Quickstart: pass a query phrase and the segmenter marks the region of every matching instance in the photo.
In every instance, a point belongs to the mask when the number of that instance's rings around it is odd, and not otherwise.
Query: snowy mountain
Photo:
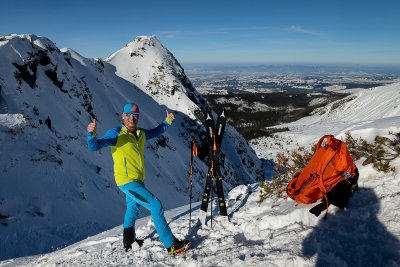
[[[185,237],[192,240],[192,247],[185,255],[177,257],[169,256],[159,240],[150,217],[140,219],[137,223],[137,234],[145,239],[143,247],[134,246],[127,254],[122,248],[122,235],[119,227],[102,233],[55,252],[23,258],[13,259],[0,262],[0,266],[83,266],[87,265],[102,266],[286,266],[400,266],[400,211],[397,206],[400,201],[400,158],[393,161],[396,171],[388,173],[377,172],[371,165],[362,166],[363,158],[355,163],[360,171],[359,184],[360,190],[354,193],[347,207],[344,211],[330,205],[327,220],[323,220],[324,214],[317,217],[307,211],[314,205],[298,205],[290,199],[268,199],[258,206],[258,184],[241,185],[230,191],[227,198],[230,223],[220,221],[217,215],[211,229],[209,219],[206,225],[194,227],[188,232],[189,214],[187,205],[168,211],[166,216],[173,231],[179,234],[179,238]],[[257,153],[261,154],[265,150],[280,151],[293,148],[299,144],[307,148],[324,134],[333,134],[337,137],[343,136],[345,131],[350,130],[354,136],[362,136],[372,142],[376,134],[387,135],[388,131],[400,132],[400,113],[398,107],[400,83],[361,91],[351,96],[345,101],[340,100],[310,117],[289,124],[290,132],[277,133],[275,138],[265,140],[269,147],[258,146]],[[195,203],[192,218],[197,216],[200,203]]]
[[[98,152],[87,151],[86,128],[92,118],[97,117],[99,135],[120,124],[122,107],[125,103],[133,101],[140,106],[141,116],[139,127],[153,128],[165,118],[167,109],[175,113],[177,118],[173,126],[160,138],[147,142],[145,147],[146,185],[161,201],[166,209],[178,207],[189,202],[190,137],[194,136],[199,147],[199,156],[194,163],[193,193],[196,202],[200,199],[207,166],[207,145],[203,141],[205,134],[201,121],[201,112],[208,108],[207,104],[191,85],[175,58],[153,37],[141,37],[106,60],[85,58],[71,49],[60,49],[49,39],[32,35],[9,35],[0,38],[0,141],[1,145],[0,180],[0,259],[4,259],[50,251],[121,224],[125,210],[125,195],[115,186],[111,154],[108,149]],[[227,126],[221,154],[223,164],[224,186],[226,191],[239,184],[255,182],[262,177],[261,162],[244,139],[234,128]],[[129,54],[123,54],[141,44],[146,50],[141,49],[140,61],[134,62]],[[129,80],[120,73],[121,68],[127,71],[132,70],[137,80]],[[153,91],[159,87],[160,91],[151,97]],[[168,70],[161,75],[157,70]],[[159,85],[150,81],[160,81]]]
[[[171,109],[181,112],[188,115],[193,119],[200,117],[204,114],[205,110],[209,108],[204,98],[195,90],[190,81],[185,74],[184,70],[176,59],[160,42],[155,36],[139,36],[133,41],[106,59],[106,61],[115,66],[117,71],[117,75],[131,82],[148,94],[159,103],[164,105]]]

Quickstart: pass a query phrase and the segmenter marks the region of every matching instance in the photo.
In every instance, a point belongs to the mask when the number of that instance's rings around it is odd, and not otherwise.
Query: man
[[[160,125],[153,129],[149,130],[136,127],[140,117],[139,107],[134,103],[128,103],[124,106],[122,116],[123,124],[110,130],[103,136],[99,138],[96,137],[96,119],[88,125],[87,134],[88,150],[95,151],[110,146],[114,164],[114,173],[116,184],[126,195],[127,210],[124,219],[123,244],[126,251],[132,248],[132,244],[136,241],[142,247],[143,240],[136,239],[135,232],[135,221],[140,212],[139,205],[147,208],[150,212],[157,232],[164,246],[170,254],[175,255],[179,254],[187,250],[191,244],[188,240],[179,240],[174,237],[168,225],[164,216],[164,211],[161,202],[149,191],[144,186],[145,173],[144,160],[144,144],[146,140],[162,135],[175,119],[175,115],[167,111],[167,117]]]

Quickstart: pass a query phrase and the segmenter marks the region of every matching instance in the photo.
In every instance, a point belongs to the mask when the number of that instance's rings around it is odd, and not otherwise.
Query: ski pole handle
[[[194,136],[191,140],[191,167],[190,178],[192,182],[192,175],[193,161],[193,157],[196,157],[197,155],[197,148],[196,146]]]
[[[198,152],[197,153],[197,148],[196,146],[194,136],[191,140],[191,164],[193,164],[193,157],[196,157]]]
[[[196,147],[194,136],[191,140],[192,144],[192,148],[191,150],[192,156],[196,157],[198,153],[197,150],[197,145]]]

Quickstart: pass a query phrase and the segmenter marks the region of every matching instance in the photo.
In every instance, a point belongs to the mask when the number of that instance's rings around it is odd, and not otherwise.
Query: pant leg
[[[143,183],[132,182],[127,184],[120,186],[120,189],[130,198],[135,202],[140,205],[144,207],[150,211],[156,230],[159,236],[161,241],[164,245],[165,249],[171,247],[175,239],[169,226],[168,225],[164,216],[164,210],[160,201],[149,191],[145,188]]]
[[[133,231],[135,228],[135,222],[140,212],[140,209],[138,203],[134,201],[135,200],[128,195],[126,195],[126,201],[127,209],[125,214],[123,228],[126,229],[132,227],[133,227]],[[134,241],[136,239],[135,232],[134,230],[133,232],[133,237]]]

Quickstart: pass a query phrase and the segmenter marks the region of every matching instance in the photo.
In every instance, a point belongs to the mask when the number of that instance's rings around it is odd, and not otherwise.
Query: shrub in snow
[[[388,138],[389,137],[376,136],[373,143],[369,142],[361,137],[357,139],[351,136],[350,132],[346,132],[346,144],[354,160],[358,160],[362,158],[366,158],[362,164],[367,165],[372,163],[375,168],[379,171],[387,172],[395,171],[395,167],[390,166],[390,161],[396,159],[400,154],[400,133],[394,134],[390,132],[388,134],[394,136],[394,139]]]
[[[286,195],[286,187],[295,174],[301,172],[301,170],[305,168],[312,157],[316,149],[316,144],[314,144],[311,149],[311,152],[303,148],[305,147],[300,147],[295,150],[277,153],[276,158],[276,164],[274,168],[276,175],[271,177],[271,181],[264,181],[260,182],[260,198],[257,203],[260,204],[267,198],[272,196],[276,196],[277,198],[282,197],[285,192]]]

